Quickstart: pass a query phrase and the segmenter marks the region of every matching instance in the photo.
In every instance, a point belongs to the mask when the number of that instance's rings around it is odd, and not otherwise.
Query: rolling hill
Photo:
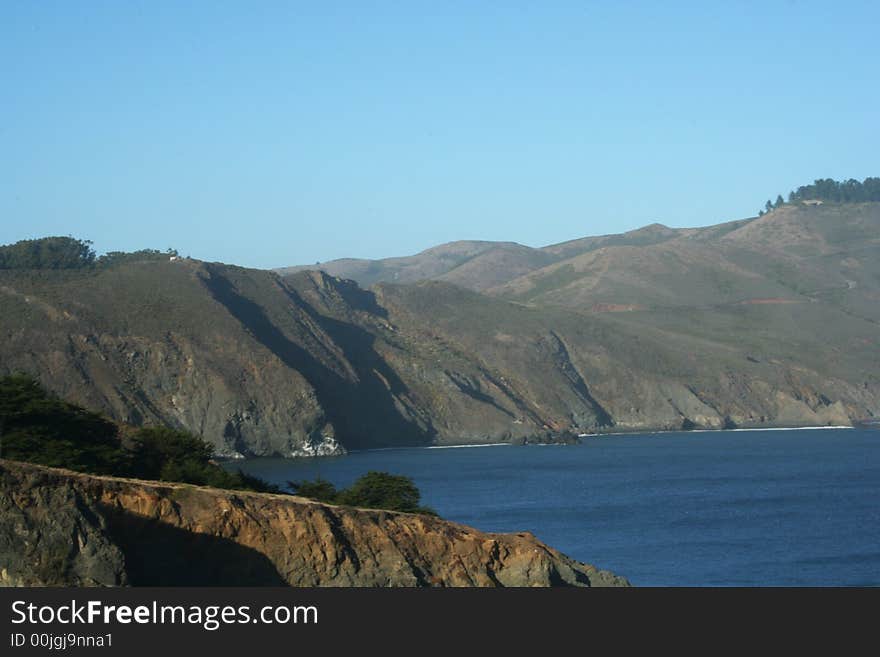
[[[461,243],[441,246],[407,258],[359,262],[357,269],[349,261],[334,261],[319,268],[333,275],[355,280],[364,287],[380,282],[407,283],[436,279],[520,303],[561,306],[583,311],[638,310],[665,307],[701,307],[721,304],[824,303],[872,319],[879,319],[880,299],[880,203],[826,203],[819,205],[788,203],[762,216],[701,228],[675,229],[655,224],[619,235],[584,238],[537,249],[509,243],[477,243],[467,258],[443,260],[443,267],[436,267],[436,253],[456,250]],[[400,260],[408,263],[405,271],[394,268]],[[371,270],[371,276],[363,276],[361,270]]]

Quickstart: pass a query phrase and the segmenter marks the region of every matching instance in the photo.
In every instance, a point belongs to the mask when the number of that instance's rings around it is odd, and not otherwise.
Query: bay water
[[[779,586],[880,585],[880,431],[849,429],[804,430],[800,429],[612,435],[586,438],[577,446],[509,446],[391,449],[359,452],[340,457],[296,460],[261,458],[227,464],[277,484],[320,476],[343,488],[371,469],[410,476],[422,492],[422,501],[445,518],[491,532],[527,531],[570,556],[624,576],[638,586]]]

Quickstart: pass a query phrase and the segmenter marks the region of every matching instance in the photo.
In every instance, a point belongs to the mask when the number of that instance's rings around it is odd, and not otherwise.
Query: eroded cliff
[[[432,586],[626,586],[625,579],[571,559],[544,544],[528,533],[490,534],[430,516],[331,506],[291,496],[229,491],[176,484],[93,476],[23,463],[0,461],[0,585],[143,586],[147,585]]]

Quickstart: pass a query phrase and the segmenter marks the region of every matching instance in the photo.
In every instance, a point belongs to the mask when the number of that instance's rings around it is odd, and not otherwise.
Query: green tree
[[[161,479],[163,469],[170,463],[182,464],[187,461],[206,463],[213,457],[213,449],[201,439],[187,432],[163,427],[146,427],[137,431],[132,440],[132,472],[137,476],[148,479]]]
[[[386,472],[371,471],[361,477],[349,488],[341,490],[337,498],[338,503],[346,505],[406,512],[435,514],[433,510],[420,506],[420,492],[410,477],[390,474]]]
[[[178,251],[171,249],[164,253],[155,249],[143,249],[132,252],[123,252],[117,251],[109,252],[103,255],[97,260],[97,264],[103,267],[109,267],[125,263],[133,262],[156,261],[167,261],[170,256],[178,256]]]
[[[133,476],[145,479],[179,482],[231,489],[244,489],[265,492],[280,492],[279,488],[253,476],[247,475],[240,470],[236,473],[228,472],[213,461],[213,447],[201,438],[189,432],[162,427],[147,427],[137,431],[133,437],[130,453],[130,471]]]
[[[142,428],[135,433],[128,449],[120,439],[118,425],[100,415],[59,399],[50,394],[34,379],[23,374],[0,377],[0,457],[95,474],[136,477],[265,492],[281,492],[278,487],[242,472],[230,473],[212,461],[213,448],[199,437],[186,432],[160,427]]]
[[[0,377],[0,418],[2,453],[4,458],[98,474],[115,474],[126,469],[127,461],[115,424],[99,415],[63,401],[49,394],[31,377],[21,374]]]
[[[335,486],[330,482],[324,479],[319,477],[312,481],[289,481],[287,484],[293,494],[315,500],[328,503],[335,503],[337,500],[338,492]]]
[[[880,178],[867,177],[861,182],[855,179],[850,179],[840,182],[829,178],[823,179],[816,179],[812,184],[801,186],[788,193],[788,202],[792,203],[810,200],[820,200],[826,202],[860,203],[865,202],[880,202]],[[782,197],[778,195],[776,203],[777,208],[780,204]],[[764,206],[769,211],[770,207]]]
[[[356,480],[351,487],[339,490],[331,483],[319,477],[312,481],[304,481],[288,482],[288,486],[298,495],[319,501],[350,506],[433,515],[437,515],[433,509],[420,505],[421,493],[410,477],[390,474],[386,472],[371,471]]]
[[[25,240],[9,245],[0,246],[0,269],[74,269],[91,267],[95,262],[95,253],[91,247],[92,242],[80,240],[70,237],[59,237],[55,236],[31,240]]]

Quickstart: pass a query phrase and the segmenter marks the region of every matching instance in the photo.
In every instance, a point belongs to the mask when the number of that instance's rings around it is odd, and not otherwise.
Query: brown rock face
[[[322,504],[290,496],[227,491],[185,485],[92,476],[27,464],[0,460],[0,585],[245,585],[336,586],[627,586],[625,579],[571,559],[544,544],[528,533],[491,534],[429,516],[349,508]]]

